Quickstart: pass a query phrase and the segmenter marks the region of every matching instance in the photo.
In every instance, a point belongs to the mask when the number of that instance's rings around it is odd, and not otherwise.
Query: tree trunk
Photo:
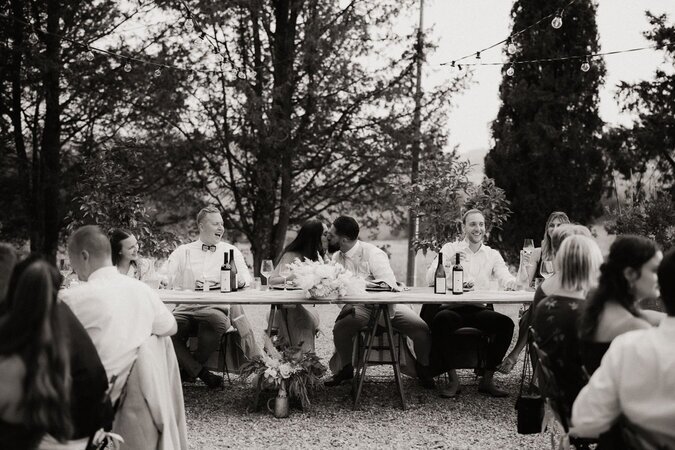
[[[60,51],[59,22],[61,8],[59,0],[48,0],[47,5],[47,31],[45,38],[46,50],[45,54],[46,58],[43,77],[46,105],[45,120],[41,146],[42,150],[40,159],[41,185],[40,193],[42,197],[44,206],[44,235],[40,250],[51,260],[55,262],[61,221],[60,212],[60,184],[59,180],[60,170],[60,134],[61,130],[59,94],[59,55]]]

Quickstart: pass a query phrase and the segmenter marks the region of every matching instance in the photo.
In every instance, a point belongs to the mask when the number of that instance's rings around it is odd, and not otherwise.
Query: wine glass
[[[540,272],[541,276],[547,279],[552,276],[554,272],[553,263],[553,262],[549,260],[547,261],[542,261],[541,267],[540,268]]]
[[[284,290],[287,290],[287,279],[292,273],[291,269],[289,264],[285,264],[281,266],[279,271],[279,275],[284,278]]]
[[[267,287],[269,290],[269,278],[272,273],[274,269],[273,262],[271,259],[264,259],[261,264],[260,274],[261,273],[265,278]]]
[[[523,250],[529,254],[531,254],[534,250],[534,244],[533,239],[525,239],[524,241]]]
[[[72,269],[70,265],[65,259],[61,259],[59,263],[59,271],[62,277],[62,287],[68,287],[69,283],[68,282],[68,276],[72,273]]]

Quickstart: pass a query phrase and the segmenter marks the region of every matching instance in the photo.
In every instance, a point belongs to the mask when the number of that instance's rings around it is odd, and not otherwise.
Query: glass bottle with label
[[[447,289],[446,276],[445,270],[443,264],[443,253],[439,251],[438,258],[438,264],[435,272],[434,283],[434,294],[446,294]]]
[[[460,253],[456,253],[455,264],[452,269],[452,280],[453,282],[452,287],[452,291],[454,295],[458,295],[463,294],[463,268],[460,263]]]
[[[224,253],[224,261],[221,267],[220,276],[220,293],[227,293],[232,291],[231,284],[231,265],[229,261],[229,257],[228,253]]]
[[[231,291],[235,293],[238,289],[238,279],[237,268],[236,263],[234,257],[234,252],[231,248],[229,251],[229,259],[231,268],[230,277],[230,283]]]
[[[191,249],[187,248],[185,254],[185,264],[183,269],[182,278],[182,289],[187,290],[194,290],[196,282],[190,258],[190,250]]]

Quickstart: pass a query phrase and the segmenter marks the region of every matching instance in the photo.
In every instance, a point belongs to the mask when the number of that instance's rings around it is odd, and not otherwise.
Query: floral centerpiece
[[[266,352],[243,365],[241,369],[241,379],[246,380],[253,374],[257,379],[257,386],[258,390],[271,389],[278,389],[280,393],[299,400],[304,410],[310,406],[308,391],[321,385],[321,379],[327,368],[320,362],[320,358],[313,352],[303,352],[300,347],[288,346],[279,351],[271,344],[269,337],[265,336],[266,343],[265,348]]]
[[[296,286],[304,290],[307,298],[324,299],[336,299],[361,294],[365,292],[365,281],[361,278],[354,276],[351,271],[345,269],[341,264],[328,260],[325,261],[321,259],[314,261],[307,259],[303,261],[297,259],[289,265],[294,277],[294,282]]]

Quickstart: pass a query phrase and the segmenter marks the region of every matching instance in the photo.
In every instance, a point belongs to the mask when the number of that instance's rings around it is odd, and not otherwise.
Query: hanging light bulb
[[[562,18],[560,12],[557,12],[551,23],[551,26],[555,29],[559,29],[561,28],[563,23]]]
[[[515,71],[513,67],[514,66],[509,66],[506,71],[506,75],[510,77],[514,75]]]
[[[454,69],[455,65],[455,61],[451,61],[451,67],[453,67]]]
[[[511,55],[515,54],[518,50],[517,46],[512,42],[509,40],[507,44],[507,53]]]
[[[192,32],[194,29],[194,24],[192,20],[191,19],[187,19],[185,23],[185,28],[188,32]]]
[[[587,59],[582,63],[580,68],[582,72],[588,72],[590,69],[590,64],[588,59]]]
[[[128,62],[123,66],[123,70],[128,73],[131,72],[132,68],[131,64]]]
[[[94,60],[95,59],[95,55],[93,51],[90,48],[85,55],[86,60],[90,62]]]
[[[476,52],[475,59],[480,60],[481,58],[480,51],[478,52]]]
[[[29,34],[28,40],[31,45],[35,45],[39,42],[39,38],[34,32]]]
[[[192,82],[194,80],[195,76],[194,72],[193,71],[189,71],[188,73],[187,80],[188,82]]]
[[[161,75],[161,71],[158,67],[154,72],[154,76],[156,77],[160,77]]]

